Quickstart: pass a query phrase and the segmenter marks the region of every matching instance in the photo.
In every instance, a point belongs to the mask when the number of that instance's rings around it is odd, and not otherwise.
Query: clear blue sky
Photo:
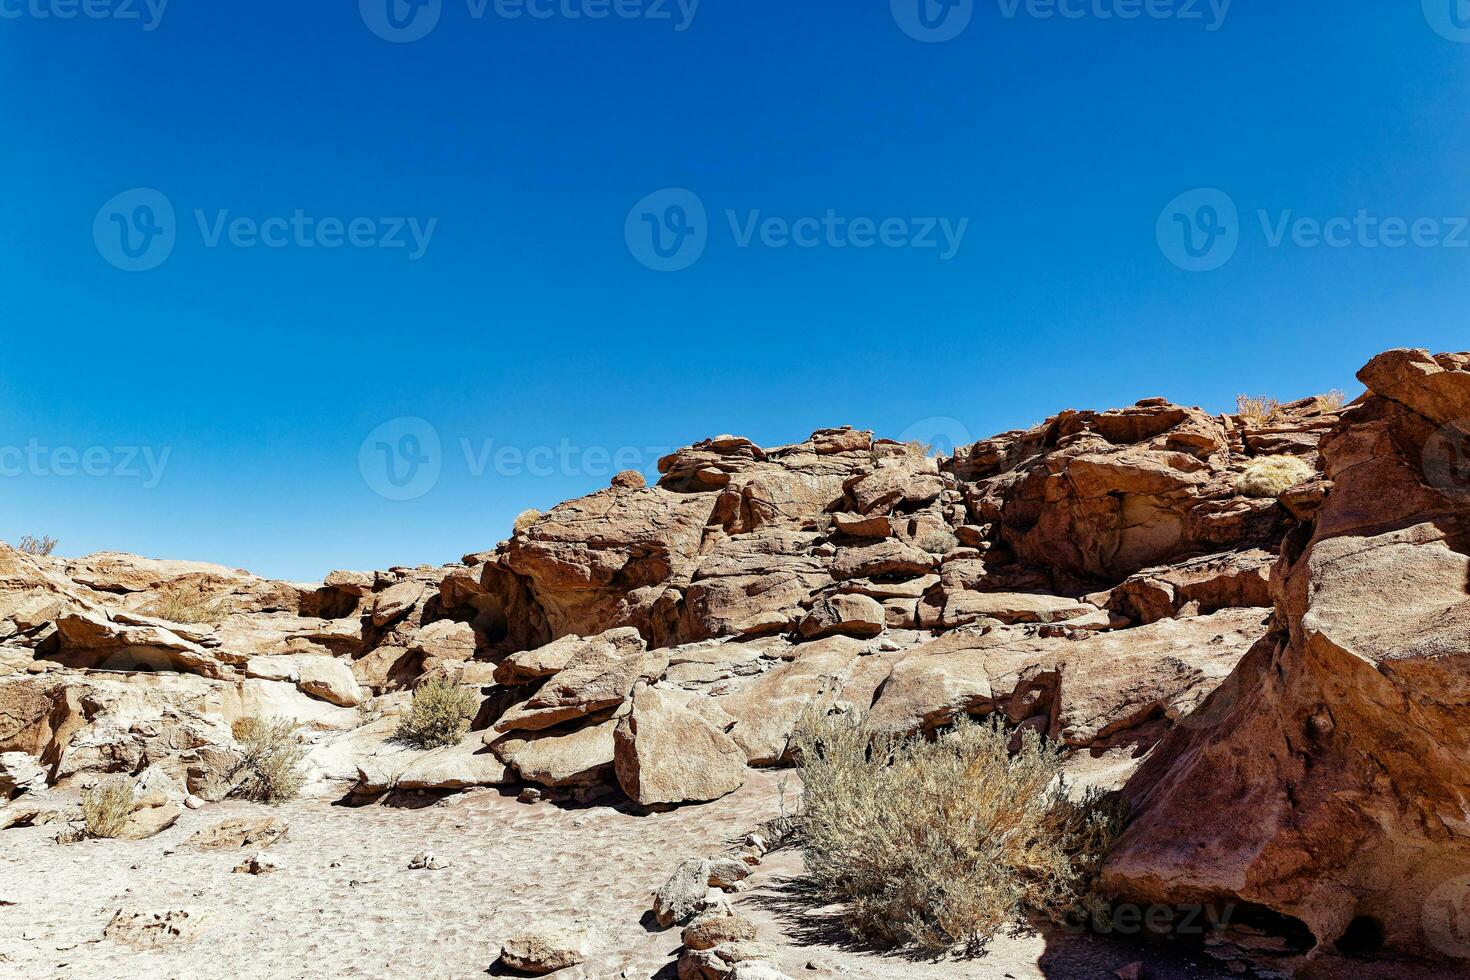
[[[0,0],[0,168],[0,324],[0,539],[49,532],[67,555],[106,549],[213,560],[281,577],[314,579],[334,568],[447,561],[502,539],[516,514],[605,486],[615,449],[651,471],[654,452],[729,430],[774,445],[844,422],[890,434],[987,436],[1070,407],[1110,407],[1157,394],[1220,411],[1241,391],[1295,397],[1342,386],[1369,355],[1391,345],[1470,348],[1470,249],[1441,245],[1302,247],[1311,231],[1270,244],[1281,217],[1435,219],[1440,236],[1470,244],[1452,219],[1470,211],[1470,42],[1436,0],[1236,0],[1221,22],[1205,0],[1189,5],[1203,17],[1108,18],[1129,0],[1070,0],[1081,18],[1040,18],[1006,0],[978,0],[958,37],[932,44],[906,2],[703,0],[688,24],[676,1],[617,0],[639,18],[570,18],[600,0],[558,0],[549,19],[504,17],[474,0],[444,0],[434,29],[414,43],[385,42],[384,0],[172,2],[155,22],[144,0],[129,4],[142,18],[56,17],[72,0]],[[740,241],[752,218],[822,219],[829,213],[917,236],[928,219],[969,220],[958,248],[854,247],[859,235],[778,249],[779,227]],[[1160,242],[1175,220],[1215,227],[1197,195],[1167,214],[1171,200],[1196,188],[1219,188],[1240,213],[1228,262],[1206,273]],[[704,210],[705,251],[682,271],[658,272],[638,228],[684,228],[666,196],[629,215],[636,202],[667,187],[691,190]],[[151,271],[121,271],[120,231],[161,228],[166,216],[113,196],[137,188],[158,190],[176,213],[170,254]],[[322,247],[317,221],[361,218],[363,242],[387,234],[390,217],[435,221],[425,248]],[[223,212],[259,223],[279,248],[210,240]],[[431,458],[421,433],[383,422],[421,417],[439,439],[438,477],[405,461]],[[383,482],[381,441],[412,483],[402,492]],[[265,224],[301,211],[316,233]],[[554,451],[519,463],[500,449]],[[934,32],[961,24],[927,8]]]

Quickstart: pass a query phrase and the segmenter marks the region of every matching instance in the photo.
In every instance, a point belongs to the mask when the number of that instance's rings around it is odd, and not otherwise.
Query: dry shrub
[[[471,689],[459,686],[444,678],[433,677],[418,686],[414,692],[411,712],[399,725],[395,736],[401,741],[425,749],[459,744],[469,731],[469,722],[477,707],[475,694]]]
[[[1237,491],[1246,496],[1257,498],[1275,498],[1290,487],[1316,476],[1316,470],[1304,460],[1291,456],[1271,456],[1255,459],[1236,480]]]
[[[186,586],[177,586],[166,591],[147,607],[148,614],[160,619],[182,624],[216,624],[229,615],[224,600],[211,600],[207,595]]]
[[[38,557],[46,557],[51,555],[59,542],[50,536],[44,536],[39,539],[30,535],[25,535],[20,538],[18,550],[27,555]]]
[[[956,536],[948,530],[935,528],[921,533],[916,537],[914,542],[917,547],[930,554],[943,555],[959,547],[960,542]]]
[[[1323,413],[1340,411],[1345,405],[1347,400],[1344,392],[1339,389],[1334,389],[1324,394],[1316,396],[1316,407]]]
[[[114,775],[82,793],[81,806],[86,836],[94,838],[115,838],[121,835],[134,808],[135,786],[133,779]]]
[[[230,778],[237,781],[236,794],[258,802],[274,804],[295,799],[307,779],[302,764],[308,752],[297,736],[298,725],[287,719],[264,720],[259,718],[241,718],[231,728],[243,757]]]
[[[906,453],[910,456],[921,458],[926,458],[938,455],[934,446],[919,440],[911,440],[903,444]]]
[[[1277,399],[1267,396],[1249,396],[1242,394],[1237,397],[1237,413],[1246,425],[1255,426],[1267,425],[1281,413],[1281,403]]]
[[[1060,918],[1091,913],[1098,902],[1091,890],[1103,857],[1123,827],[1123,810],[1112,798],[1092,793],[1077,801],[1069,799],[1058,750],[1028,731],[1014,756],[1007,749],[1012,736],[1001,725],[962,718],[952,730],[932,740],[871,736],[851,721],[838,717],[804,724],[795,737],[805,792],[799,824],[808,873],[825,898],[846,904],[846,924],[863,938],[889,947],[910,945],[935,953],[958,949],[975,954],[1001,929],[1019,924],[1028,913]]]
[[[520,514],[515,520],[513,526],[513,530],[515,534],[522,534],[543,517],[544,515],[541,511],[534,509],[527,509]]]

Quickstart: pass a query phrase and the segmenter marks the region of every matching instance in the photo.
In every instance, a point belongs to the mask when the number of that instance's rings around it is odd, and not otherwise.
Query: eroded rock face
[[[1312,936],[1283,958],[1286,969],[1368,940],[1382,951],[1463,963],[1470,951],[1456,925],[1470,891],[1470,708],[1470,501],[1463,467],[1444,466],[1444,453],[1467,448],[1443,437],[1470,416],[1470,376],[1464,355],[1431,357],[1421,352],[1393,351],[1376,358],[1359,376],[1371,390],[1321,443],[1326,478],[1333,482],[1311,524],[1292,533],[1272,580],[1276,626],[1197,712],[1200,721],[1175,730],[1127,787],[1138,813],[1106,867],[1105,885],[1117,893],[1141,899],[1251,903],[1303,924]]]
[[[633,696],[630,712],[620,721],[615,731],[614,754],[615,772],[620,786],[630,799],[645,805],[678,804],[716,800],[740,788],[746,778],[745,752],[716,725],[685,706],[683,699],[646,685],[639,685]]]

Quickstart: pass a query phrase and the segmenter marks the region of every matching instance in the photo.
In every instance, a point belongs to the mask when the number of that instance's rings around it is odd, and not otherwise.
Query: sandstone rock
[[[692,859],[680,865],[666,883],[655,893],[653,907],[655,918],[659,925],[666,928],[691,921],[702,907],[709,887],[708,882],[711,863],[706,859]]]
[[[950,593],[946,597],[942,622],[945,627],[951,628],[979,621],[988,620],[1006,624],[1059,622],[1084,616],[1097,611],[1096,606],[1057,596],[1004,592],[977,592],[963,591]]]
[[[632,490],[645,488],[647,484],[646,479],[642,473],[636,470],[625,470],[614,475],[610,485],[615,488]]]
[[[887,624],[887,615],[883,607],[875,600],[865,595],[847,594],[838,594],[819,600],[800,624],[799,631],[802,636],[812,639],[839,634],[857,637],[873,637],[883,632]]]
[[[668,667],[667,653],[644,654],[640,645],[614,642],[598,642],[580,645],[563,667],[528,699],[505,713],[495,724],[496,731],[539,730],[616,707],[624,702],[639,679],[657,680]]]
[[[595,784],[612,775],[614,759],[614,733],[618,723],[616,719],[606,719],[569,730],[517,733],[495,740],[491,746],[495,754],[523,780],[554,788]]]
[[[647,685],[639,685],[634,691],[631,711],[618,723],[614,738],[614,768],[619,784],[630,798],[643,805],[679,804],[715,800],[741,788],[746,778],[745,753],[722,731],[694,712],[687,710],[678,699]]]
[[[886,515],[871,516],[840,513],[833,515],[833,526],[839,533],[862,538],[887,538],[893,534],[892,524]]]
[[[343,707],[353,707],[365,700],[363,693],[347,664],[333,658],[319,657],[301,659],[298,664],[299,686],[304,693]]]
[[[130,815],[119,837],[125,840],[142,840],[156,835],[172,826],[184,812],[182,806],[157,796],[146,801],[155,805],[142,805]]]
[[[46,788],[46,772],[32,755],[22,752],[0,752],[0,803],[22,794]]]
[[[201,929],[204,917],[197,911],[185,909],[154,912],[131,909],[118,909],[103,930],[103,938],[140,950],[157,950],[196,939]]]
[[[754,923],[742,916],[715,912],[701,915],[683,929],[682,938],[684,946],[691,950],[707,950],[726,942],[752,941],[757,937]]]
[[[471,740],[453,746],[446,746],[429,751],[407,765],[392,782],[395,788],[407,790],[429,789],[436,790],[459,790],[482,786],[506,785],[514,780],[506,765],[487,748]]]
[[[408,580],[391,586],[375,596],[372,609],[372,621],[376,626],[383,627],[403,617],[420,602],[424,595],[425,587],[422,582]]]
[[[585,924],[549,921],[540,923],[506,940],[502,947],[500,962],[508,968],[538,975],[546,974],[582,963],[590,956],[591,938]]]
[[[575,656],[590,648],[600,651],[600,657],[618,657],[644,652],[645,646],[642,638],[636,629],[624,627],[611,630],[590,638],[567,636],[541,647],[508,656],[495,670],[495,682],[505,685],[525,684],[560,673]]]
[[[1470,500],[1432,477],[1435,437],[1447,420],[1470,417],[1470,374],[1459,357],[1398,350],[1375,358],[1360,375],[1371,394],[1348,411],[1320,447],[1330,487],[1311,525],[1288,540],[1273,588],[1277,631],[1255,647],[1227,682],[1157,749],[1127,787],[1136,815],[1105,866],[1104,885],[1113,893],[1144,901],[1193,895],[1265,908],[1306,938],[1277,955],[1273,968],[1288,972],[1312,958],[1321,964],[1365,934],[1374,939],[1375,956],[1408,955],[1448,961],[1466,954],[1445,924],[1445,910],[1464,898],[1442,899],[1470,874],[1470,853],[1463,845],[1463,787],[1470,783],[1470,725],[1465,717],[1470,566]]]
[[[1225,608],[1268,607],[1272,604],[1270,592],[1270,570],[1276,556],[1253,548],[1243,552],[1214,555],[1185,561],[1173,566],[1140,571],[1109,592],[1103,600],[1108,608],[1144,624],[1179,615],[1187,610],[1195,614],[1209,614]]]
[[[195,833],[183,845],[186,849],[203,851],[236,850],[245,848],[260,849],[267,848],[285,837],[289,829],[286,823],[275,817],[257,818],[236,818],[224,821]]]

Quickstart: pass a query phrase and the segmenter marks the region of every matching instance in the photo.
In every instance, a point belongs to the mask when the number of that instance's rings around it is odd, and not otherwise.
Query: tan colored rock
[[[302,658],[298,663],[298,685],[304,693],[343,707],[353,707],[364,701],[364,695],[349,666],[339,659],[323,657]]]
[[[396,788],[406,790],[459,790],[482,786],[504,785],[515,781],[509,769],[492,751],[475,740],[468,740],[457,745],[443,747],[429,751],[408,764],[396,777],[393,784]]]
[[[391,586],[374,597],[372,609],[372,621],[376,626],[383,627],[403,617],[421,601],[425,592],[425,584],[411,579]]]
[[[628,797],[643,805],[662,805],[712,801],[740,789],[746,778],[745,753],[723,732],[700,715],[686,709],[679,699],[641,683],[633,693],[631,711],[619,722],[614,735],[614,767],[618,782]]]
[[[588,723],[574,729],[517,733],[499,738],[490,744],[495,755],[514,770],[522,780],[553,788],[587,785],[602,782],[613,775],[615,718]]]
[[[581,923],[549,921],[542,922],[507,939],[502,946],[500,961],[505,966],[522,972],[543,975],[582,963],[590,956],[591,939],[587,926]]]
[[[562,668],[528,699],[507,711],[495,724],[496,731],[539,730],[617,707],[624,702],[639,679],[657,680],[668,667],[667,652],[644,653],[640,647],[626,642],[605,641],[580,645]]]
[[[636,470],[625,470],[614,475],[610,485],[615,488],[631,490],[642,489],[647,486],[647,481],[643,474]]]
[[[256,818],[233,818],[196,832],[183,845],[186,849],[204,851],[252,849],[256,850],[266,848],[286,837],[289,829],[285,822],[275,817]]]
[[[585,649],[596,648],[604,651],[605,656],[627,655],[644,651],[645,645],[638,631],[629,627],[624,627],[607,631],[594,637],[567,636],[535,649],[513,654],[495,668],[495,682],[505,685],[519,685],[550,677],[564,670],[572,659]]]
[[[813,639],[837,634],[864,638],[878,636],[887,626],[887,615],[882,605],[868,596],[852,594],[837,594],[818,600],[810,612],[800,623],[799,632],[804,637]]]
[[[1376,358],[1360,375],[1371,394],[1348,411],[1320,447],[1330,488],[1315,516],[1315,529],[1288,542],[1281,576],[1272,581],[1278,631],[1256,647],[1226,683],[1157,749],[1127,787],[1136,815],[1105,866],[1104,886],[1135,901],[1176,901],[1188,894],[1261,907],[1303,923],[1311,938],[1278,957],[1272,967],[1287,973],[1312,959],[1322,967],[1359,936],[1374,937],[1375,957],[1415,955],[1448,966],[1470,954],[1453,925],[1470,879],[1463,786],[1470,785],[1470,718],[1466,717],[1470,621],[1469,500],[1455,487],[1434,480],[1435,440],[1447,420],[1470,417],[1470,375],[1461,356],[1396,350]]]

